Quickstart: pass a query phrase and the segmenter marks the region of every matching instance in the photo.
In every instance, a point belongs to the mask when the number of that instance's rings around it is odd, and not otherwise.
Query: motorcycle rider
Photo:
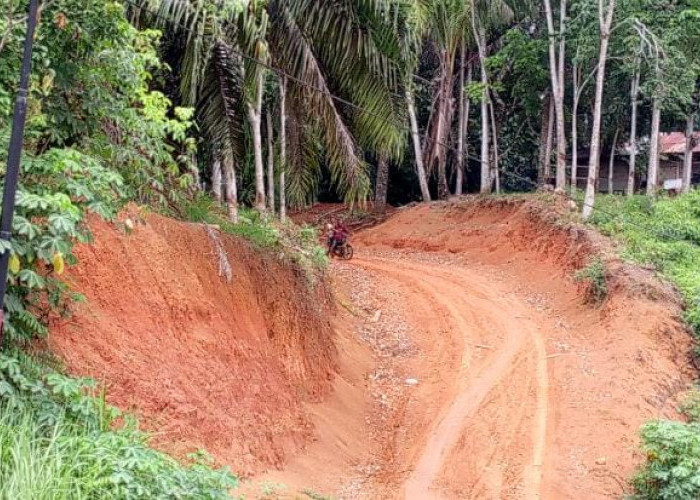
[[[331,236],[329,242],[328,255],[332,256],[337,248],[345,243],[346,239],[349,234],[348,230],[341,220],[336,220],[334,224]]]

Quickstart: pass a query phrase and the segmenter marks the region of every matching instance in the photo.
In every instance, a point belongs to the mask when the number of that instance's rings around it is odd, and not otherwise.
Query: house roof
[[[685,154],[686,139],[685,134],[681,132],[673,132],[661,134],[659,139],[660,145],[659,150],[660,154]],[[694,145],[693,150],[694,153],[700,153],[700,132],[695,132],[693,135],[693,141]]]

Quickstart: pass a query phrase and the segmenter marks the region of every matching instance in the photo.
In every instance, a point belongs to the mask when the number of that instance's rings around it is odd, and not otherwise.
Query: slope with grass
[[[684,298],[685,307],[683,315],[697,337],[700,333],[700,192],[694,191],[688,194],[673,198],[663,197],[657,200],[641,196],[628,198],[612,197],[602,197],[597,203],[598,207],[591,222],[619,242],[625,258],[649,268],[677,286]],[[689,423],[664,420],[651,422],[642,429],[643,447],[647,457],[646,463],[634,480],[639,499],[672,498],[682,500],[700,498],[700,400],[695,393],[690,393],[695,395],[681,406]]]
[[[75,307],[73,317],[54,326],[47,341],[51,349],[65,362],[70,373],[91,377],[106,384],[107,401],[125,410],[135,410],[146,430],[156,432],[151,443],[179,457],[202,447],[219,463],[234,464],[237,472],[245,475],[282,464],[287,456],[305,446],[311,436],[311,424],[303,404],[327,395],[336,364],[332,330],[326,316],[332,305],[323,279],[314,279],[315,271],[289,260],[282,245],[272,244],[264,251],[243,239],[232,237],[214,227],[197,223],[182,223],[156,215],[142,215],[134,209],[123,215],[133,222],[114,226],[96,218],[90,221],[95,243],[76,248],[79,265],[69,271],[68,281],[88,299]],[[257,224],[258,230],[267,232],[271,238],[281,237],[275,228]]]

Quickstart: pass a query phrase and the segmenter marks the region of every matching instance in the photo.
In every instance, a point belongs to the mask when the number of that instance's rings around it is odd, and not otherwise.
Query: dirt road
[[[429,399],[438,394],[439,403],[419,419],[410,418],[419,428],[414,442],[417,451],[411,459],[410,473],[400,486],[406,499],[455,498],[459,491],[471,491],[474,496],[496,498],[506,491],[519,492],[519,498],[539,498],[542,486],[542,468],[546,447],[548,381],[546,353],[541,331],[532,315],[532,309],[489,277],[461,266],[450,266],[435,262],[418,263],[403,256],[398,264],[395,257],[390,259],[364,257],[353,263],[369,272],[388,286],[400,286],[401,301],[406,311],[423,310],[416,329],[440,326],[439,335],[448,337],[447,344],[432,343],[439,352],[430,352],[430,342],[423,348],[413,369],[418,382],[416,400]],[[487,408],[499,393],[517,395],[517,403],[502,407],[496,421],[488,421],[489,426],[498,425],[498,432],[471,436],[478,439],[479,447],[471,452],[475,468],[470,471],[464,468],[457,478],[445,473],[445,463],[459,445],[470,423],[489,413]],[[422,307],[427,302],[431,307]]]
[[[335,394],[347,400],[319,404],[316,425],[317,442],[284,469],[259,479],[282,483],[299,492],[308,487],[335,498],[405,500],[507,499],[596,500],[623,498],[630,490],[628,481],[643,458],[639,450],[638,432],[641,425],[653,418],[677,418],[677,402],[693,376],[687,357],[693,343],[679,320],[680,309],[674,295],[648,273],[621,268],[610,282],[609,298],[599,306],[589,304],[572,276],[601,248],[580,233],[546,222],[529,206],[494,203],[490,205],[427,205],[399,212],[385,223],[355,236],[356,259],[331,265],[343,334],[338,340],[341,368]]]

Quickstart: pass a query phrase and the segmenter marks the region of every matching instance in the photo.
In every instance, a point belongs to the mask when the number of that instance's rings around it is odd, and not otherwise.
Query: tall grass
[[[301,227],[291,223],[282,224],[273,217],[266,217],[254,210],[243,208],[239,209],[239,221],[236,225],[230,221],[226,215],[225,210],[210,197],[206,195],[199,195],[196,199],[186,202],[182,207],[183,216],[190,222],[205,223],[219,226],[223,232],[246,239],[259,248],[280,250],[283,255],[298,264],[306,270],[311,271],[325,268],[328,263],[325,251],[319,244],[318,234],[314,228],[306,226]]]
[[[685,318],[694,331],[696,336],[700,336],[700,192],[694,191],[688,194],[672,198],[662,197],[656,200],[643,196],[628,197],[605,196],[597,200],[592,223],[623,244],[623,256],[637,262],[652,266],[677,286],[685,300]],[[635,492],[632,498],[643,500],[661,499],[692,500],[700,498],[700,408],[700,398],[695,394],[682,409],[689,422],[681,422],[660,420],[647,423],[641,430],[642,447],[647,459],[633,479]]]
[[[135,425],[117,425],[114,419],[119,413],[106,405],[103,398],[96,398],[86,394],[92,389],[84,383],[47,370],[21,354],[14,356],[0,356],[0,500],[158,499],[229,499],[229,491],[237,485],[236,478],[226,470],[213,470],[202,460],[194,460],[186,466],[166,455],[148,447],[146,435],[136,430]]]
[[[700,192],[695,191],[675,198],[664,197],[654,200],[645,196],[624,197],[612,196],[604,196],[597,200],[592,223],[602,231],[623,243],[623,256],[640,263],[653,266],[660,273],[676,285],[684,297],[686,308],[685,318],[696,334],[700,334]]]

